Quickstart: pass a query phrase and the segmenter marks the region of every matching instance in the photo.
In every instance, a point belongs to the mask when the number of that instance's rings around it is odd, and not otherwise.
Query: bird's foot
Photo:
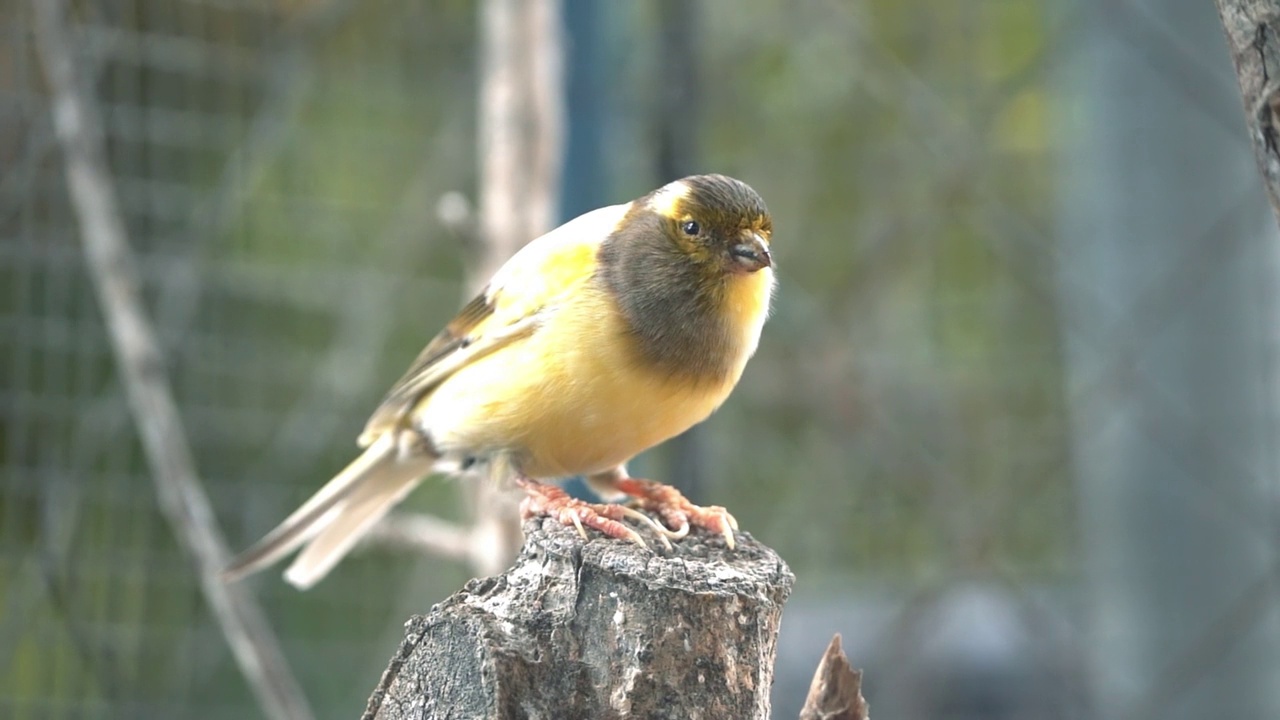
[[[616,489],[634,498],[637,507],[657,513],[667,525],[660,530],[663,536],[678,539],[686,536],[691,526],[701,527],[723,536],[729,549],[734,549],[736,544],[734,533],[738,528],[737,520],[722,506],[696,506],[674,487],[653,481],[635,478],[620,478],[613,483]]]
[[[669,549],[668,530],[647,516],[631,508],[615,504],[592,504],[570,496],[560,487],[543,483],[527,478],[517,478],[516,483],[527,493],[520,506],[521,516],[526,519],[541,515],[549,516],[562,524],[575,527],[582,538],[587,539],[585,528],[591,527],[613,538],[631,541],[642,547],[648,547],[641,536],[634,530],[620,521],[627,518],[639,520],[655,530],[663,544]]]

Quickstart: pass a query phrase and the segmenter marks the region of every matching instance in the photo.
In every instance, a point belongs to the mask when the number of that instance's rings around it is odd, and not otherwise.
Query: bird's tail
[[[415,487],[417,481],[431,472],[433,459],[427,456],[405,458],[400,455],[393,433],[385,433],[352,462],[260,541],[235,558],[223,571],[223,579],[232,581],[266,568],[302,545],[307,545],[285,572],[285,579],[300,589],[308,588],[321,579],[346,554],[365,532]]]

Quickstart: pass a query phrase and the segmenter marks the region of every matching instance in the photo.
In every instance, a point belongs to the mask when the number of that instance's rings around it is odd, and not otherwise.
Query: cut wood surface
[[[594,534],[585,542],[574,529],[542,518],[525,523],[526,541],[514,566],[503,575],[469,582],[464,589],[406,624],[406,638],[370,699],[365,720],[469,720],[653,718],[763,720],[769,717],[769,699],[781,611],[795,578],[776,552],[740,533],[736,550],[728,550],[721,538],[696,531],[670,550],[650,550]]]

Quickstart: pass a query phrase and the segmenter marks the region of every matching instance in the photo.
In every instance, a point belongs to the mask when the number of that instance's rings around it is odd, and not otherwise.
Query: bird
[[[357,442],[363,452],[263,538],[231,561],[221,575],[229,582],[266,568],[301,547],[284,577],[298,589],[307,589],[324,577],[357,541],[427,476],[441,474],[487,478],[516,485],[526,493],[520,507],[523,517],[547,515],[585,535],[590,527],[610,537],[646,545],[627,520],[652,526],[663,543],[683,538],[693,525],[721,535],[732,550],[738,521],[722,506],[695,506],[674,487],[627,474],[626,461],[705,420],[727,399],[757,348],[775,290],[771,216],[761,196],[745,182],[720,174],[703,174],[672,181],[635,200],[590,211],[525,244],[493,276],[490,282],[431,340],[374,411]],[[555,481],[581,476],[603,500],[631,499],[631,507],[613,502],[591,503],[568,495]],[[660,523],[635,508],[656,513]]]

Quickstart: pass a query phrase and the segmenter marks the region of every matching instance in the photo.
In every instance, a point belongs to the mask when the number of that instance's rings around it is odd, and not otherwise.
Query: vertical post
[[[610,53],[606,50],[609,14],[613,5],[592,0],[562,0],[566,39],[565,94],[567,117],[564,167],[560,208],[560,219],[567,220],[589,211],[618,201],[611,191],[604,144],[607,119],[611,110],[611,89],[608,82],[609,76]]]
[[[695,0],[658,0],[659,61],[660,69],[658,101],[655,106],[654,128],[656,132],[656,169],[659,185],[702,170],[698,135],[700,127],[699,58],[696,43],[700,21],[700,3]],[[705,428],[696,426],[668,443],[669,475],[667,479],[695,503],[702,501],[706,470]]]
[[[481,83],[478,136],[480,179],[479,217],[481,252],[469,282],[471,292],[476,292],[517,249],[552,228],[558,208],[564,128],[561,13],[559,0],[484,0],[481,7]],[[493,483],[472,483],[468,485],[475,528],[473,561],[476,571],[485,575],[499,573],[515,556],[521,537],[513,498]]]
[[[1277,303],[1277,240],[1234,98],[1234,80],[1212,3],[1087,0],[1082,35],[1066,68],[1064,181],[1059,243],[1059,277],[1090,627],[1086,647],[1100,718],[1280,717],[1280,647],[1275,626],[1276,592],[1270,588],[1277,561],[1274,517],[1277,462],[1277,347],[1280,319]],[[1130,31],[1158,22],[1158,34]]]
[[[486,281],[517,249],[552,227],[557,212],[563,146],[564,102],[560,0],[485,0],[481,6],[481,83],[478,140],[480,176],[480,226],[484,250],[474,276],[477,285]]]

